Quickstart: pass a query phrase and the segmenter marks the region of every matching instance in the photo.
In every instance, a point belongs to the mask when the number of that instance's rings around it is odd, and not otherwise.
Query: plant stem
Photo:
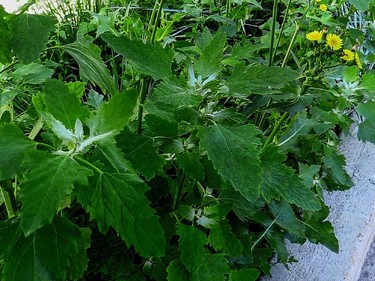
[[[104,172],[94,165],[86,160],[78,156],[74,156],[74,159],[79,160],[77,161],[81,162],[87,166],[91,168],[101,175],[104,173]]]
[[[141,87],[140,91],[141,93],[140,100],[138,108],[138,122],[137,133],[140,134],[141,134],[142,130],[143,116],[143,105],[145,101],[147,93],[146,84],[148,84],[148,80],[149,79],[145,78],[141,80]]]
[[[17,60],[13,62],[8,65],[1,70],[0,69],[0,74],[6,71],[12,67],[20,61]]]
[[[288,112],[284,112],[284,113],[278,121],[274,127],[271,133],[267,139],[263,147],[263,149],[270,144],[275,136],[279,130],[282,124],[288,116]]]
[[[226,17],[229,17],[230,9],[230,0],[226,0]]]
[[[11,179],[0,182],[1,191],[9,218],[11,218],[17,215],[18,211],[17,203],[15,197]]]
[[[154,6],[152,10],[152,11],[149,22],[148,29],[151,32],[155,27],[155,21],[154,23],[155,19],[156,7],[157,7],[158,1],[155,1]]]
[[[289,0],[286,8],[285,13],[282,24],[280,29],[278,38],[276,43],[274,52],[273,53],[273,59],[276,55],[276,54],[281,38],[283,32],[285,27],[286,22],[288,17],[287,16],[288,13],[290,8],[291,0]]]
[[[151,42],[154,43],[157,29],[158,24],[159,25],[161,13],[165,0],[161,0],[159,4],[159,8],[156,16],[155,22],[153,28],[153,30],[151,38]]]
[[[179,170],[177,177],[177,189],[174,198],[172,209],[173,211],[176,210],[179,202],[179,198],[180,198],[185,181],[185,176],[183,172],[184,171]]]
[[[286,64],[289,58],[292,48],[293,45],[296,39],[298,33],[299,27],[296,21],[295,23],[296,27],[293,35],[291,39],[291,41],[288,47],[288,49],[286,53],[281,67],[285,67]]]
[[[277,220],[279,216],[279,214],[270,224],[262,234],[253,244],[251,248],[251,251],[253,251],[256,245],[264,238],[267,233],[271,228],[273,225]]]
[[[278,0],[274,0],[273,6],[272,17],[271,35],[270,49],[269,52],[269,64],[267,65],[271,66],[273,62],[274,43],[275,35],[276,24],[277,8]]]

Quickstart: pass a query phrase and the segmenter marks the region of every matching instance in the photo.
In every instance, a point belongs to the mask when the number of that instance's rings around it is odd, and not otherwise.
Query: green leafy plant
[[[350,32],[342,34],[348,14],[335,19],[330,11],[322,11],[315,3],[288,1],[278,6],[278,1],[227,1],[225,6],[219,1],[176,1],[170,6],[163,1],[127,1],[123,7],[104,6],[103,10],[89,12],[74,30],[74,36],[61,36],[65,21],[58,22],[48,15],[8,14],[1,8],[0,27],[4,35],[0,56],[1,69],[0,146],[0,183],[3,199],[0,227],[1,280],[255,280],[270,273],[269,259],[276,254],[279,261],[286,264],[292,261],[284,241],[320,243],[338,253],[338,244],[332,225],[326,219],[329,213],[322,194],[323,190],[342,190],[353,185],[345,170],[345,160],[338,150],[338,129],[346,131],[353,122],[346,114],[353,108],[367,120],[359,126],[359,138],[372,142],[375,119],[372,112],[373,73],[365,73],[365,65],[345,59],[342,47],[332,48],[323,33],[336,34],[347,50],[352,43]],[[30,45],[18,44],[21,37]],[[25,20],[32,23],[25,32]],[[363,7],[353,2],[353,9]],[[280,22],[280,8],[284,14]]]

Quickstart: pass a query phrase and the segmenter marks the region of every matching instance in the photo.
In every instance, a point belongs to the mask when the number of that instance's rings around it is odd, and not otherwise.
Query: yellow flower
[[[334,50],[338,50],[342,48],[343,43],[341,38],[338,35],[334,34],[328,34],[326,39],[329,47]]]
[[[362,64],[359,57],[358,53],[355,53],[355,61],[358,68],[360,69],[364,68],[362,66]]]
[[[343,50],[344,54],[341,58],[347,61],[353,61],[355,57],[354,53],[351,50],[345,49]]]
[[[327,11],[328,8],[327,5],[323,4],[322,3],[319,7],[321,11]]]
[[[316,3],[318,3],[322,1],[323,0],[315,0]]]
[[[323,34],[322,31],[314,31],[312,32],[311,32],[307,34],[306,35],[306,39],[310,40],[311,41],[316,41],[321,40]]]

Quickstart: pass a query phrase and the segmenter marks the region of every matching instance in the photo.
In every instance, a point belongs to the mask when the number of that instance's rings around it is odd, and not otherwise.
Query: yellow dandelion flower
[[[307,34],[306,35],[306,39],[308,39],[310,41],[316,41],[321,40],[323,34],[322,31],[314,31],[312,32],[311,32]]]
[[[353,61],[355,57],[354,53],[351,50],[345,49],[343,50],[344,54],[345,55],[341,56],[341,58],[349,62],[349,61]]]
[[[334,34],[328,34],[326,39],[327,41],[328,46],[332,49],[336,51],[337,50],[341,49],[343,44],[342,40],[338,35]]]
[[[364,68],[362,66],[362,64],[359,57],[358,53],[355,53],[355,61],[358,68],[360,69]]]
[[[322,3],[319,7],[321,11],[327,11],[328,8],[327,5],[323,4]]]
[[[322,1],[323,0],[315,0],[316,3],[318,3]]]

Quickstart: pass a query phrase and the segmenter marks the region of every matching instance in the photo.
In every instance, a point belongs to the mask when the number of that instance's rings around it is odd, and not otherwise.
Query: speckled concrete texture
[[[361,274],[359,279],[357,280],[360,281],[374,281],[375,279],[375,241],[373,241],[369,251],[367,254],[365,262],[362,268]]]
[[[282,265],[278,264],[274,266],[271,272],[273,278],[267,278],[263,280],[274,281],[356,281],[360,278],[361,270],[375,235],[375,145],[368,143],[362,143],[352,136],[343,136],[341,150],[347,160],[347,170],[355,185],[352,189],[345,191],[325,192],[325,200],[331,211],[329,219],[334,226],[336,235],[339,241],[340,250],[339,254],[333,253],[323,246],[309,243],[302,245],[288,244],[289,249],[298,262],[289,266],[289,271]],[[369,257],[362,273],[361,281],[375,281],[374,269],[370,265],[375,263],[375,259]],[[370,255],[375,258],[375,254],[371,251]]]

